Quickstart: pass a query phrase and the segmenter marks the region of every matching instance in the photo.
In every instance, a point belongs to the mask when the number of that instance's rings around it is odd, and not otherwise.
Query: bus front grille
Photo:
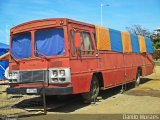
[[[38,70],[34,71],[21,71],[19,72],[20,76],[20,82],[30,82],[34,83],[39,82],[44,82],[42,81],[46,82],[48,79],[48,71],[46,70]]]

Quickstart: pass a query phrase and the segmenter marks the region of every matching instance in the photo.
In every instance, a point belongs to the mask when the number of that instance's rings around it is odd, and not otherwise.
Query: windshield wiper
[[[10,54],[14,61],[19,64],[19,62],[11,52],[10,53]]]
[[[46,59],[46,60],[50,60],[46,57],[48,56],[46,56],[42,53],[36,50],[35,49],[35,53],[37,53],[42,56],[39,57],[42,57]]]

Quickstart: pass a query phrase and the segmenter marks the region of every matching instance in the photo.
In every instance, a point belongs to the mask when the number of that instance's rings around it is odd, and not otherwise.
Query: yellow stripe
[[[141,53],[146,52],[146,45],[144,36],[142,36],[138,35],[138,39],[140,48],[140,51]]]
[[[95,26],[96,30],[96,34],[97,44],[97,49],[100,50],[111,50],[111,45],[110,41],[109,30],[106,28],[99,26]]]
[[[121,32],[122,39],[123,51],[124,53],[128,52],[132,52],[132,48],[130,34],[127,32]]]

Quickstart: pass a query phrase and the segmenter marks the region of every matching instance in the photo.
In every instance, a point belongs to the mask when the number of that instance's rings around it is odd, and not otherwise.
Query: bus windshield
[[[63,55],[65,51],[64,46],[64,32],[62,28],[55,28],[51,29],[45,29],[39,30],[35,32],[35,50],[36,56],[50,56]]]
[[[32,54],[31,50],[32,52],[31,45],[31,34],[30,32],[27,32],[23,33],[17,34],[12,37],[12,48],[11,53],[14,57],[18,59],[27,58],[31,57],[31,52]]]
[[[64,40],[64,33],[63,28],[54,28],[50,29],[45,29],[37,30],[35,33],[35,39],[34,37],[35,43],[35,47],[34,45],[35,56],[39,57],[42,56],[52,56],[63,55],[65,53]],[[21,33],[13,35],[12,40],[12,49],[11,54],[17,59],[19,59],[28,58],[32,56],[32,50],[31,33],[29,32],[23,32],[25,33]]]

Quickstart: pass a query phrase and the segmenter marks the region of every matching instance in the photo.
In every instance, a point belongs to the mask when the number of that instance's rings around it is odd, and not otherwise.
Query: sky
[[[28,21],[47,18],[68,18],[89,23],[92,24],[100,25],[101,17],[101,6],[100,8],[101,3],[104,4],[109,4],[109,6],[103,6],[103,26],[114,29],[122,31],[126,31],[126,27],[129,27],[135,24],[137,25],[141,25],[142,27],[147,29],[151,32],[157,28],[160,28],[160,0],[0,0],[0,42],[4,43],[9,44],[10,28],[11,28],[17,25]]]

